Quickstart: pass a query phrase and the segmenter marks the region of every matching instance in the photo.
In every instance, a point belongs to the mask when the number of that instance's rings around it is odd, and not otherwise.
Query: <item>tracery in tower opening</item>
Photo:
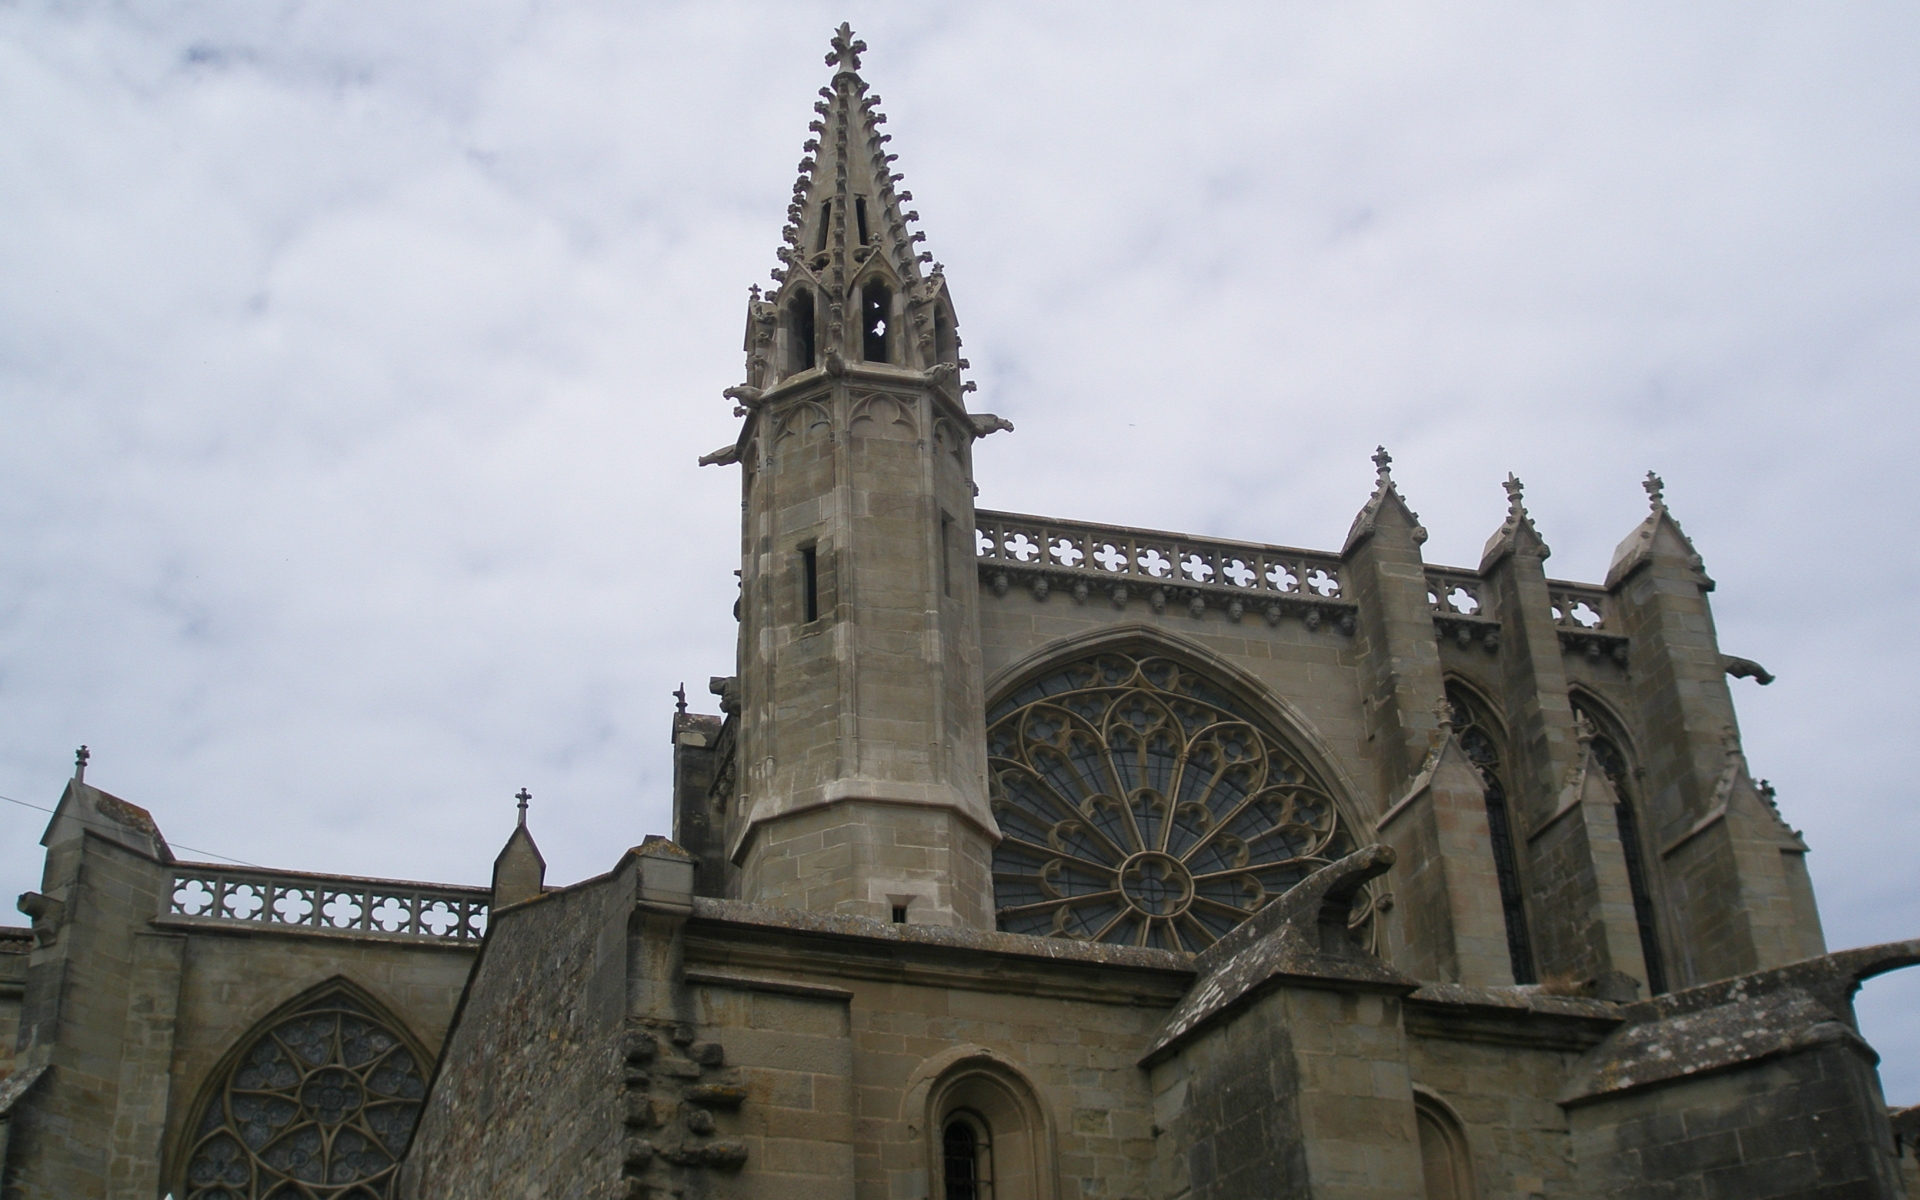
[[[808,289],[800,288],[788,303],[788,334],[789,374],[814,368],[816,353],[815,328],[815,311],[813,295]]]
[[[423,1057],[393,1022],[347,984],[339,982],[267,1019],[217,1071],[211,1093],[203,1102],[186,1151],[184,1172],[173,1193],[187,1200],[248,1200],[268,1196],[295,1200],[382,1200],[390,1195],[399,1157],[408,1145],[424,1096]]]
[[[1162,656],[1111,651],[1049,669],[988,709],[991,806],[1004,837],[993,856],[998,927],[1009,932],[1193,951],[1204,949],[1319,867],[1352,852],[1355,842],[1329,788],[1286,742],[1247,714],[1245,706],[1195,670]],[[1349,927],[1363,944],[1372,945],[1372,892],[1355,904]]]
[[[1519,874],[1512,820],[1507,800],[1509,794],[1505,764],[1505,736],[1488,708],[1472,691],[1452,681],[1445,687],[1455,733],[1461,749],[1478,770],[1483,781],[1491,844],[1505,922],[1512,974],[1517,984],[1536,983],[1537,979],[1525,913],[1524,893]]]
[[[1635,912],[1637,930],[1648,977],[1646,983],[1650,994],[1664,994],[1668,986],[1658,931],[1657,916],[1644,851],[1634,785],[1634,773],[1623,747],[1626,743],[1617,723],[1595,704],[1578,696],[1574,701],[1574,712],[1590,723],[1596,731],[1590,744],[1596,761],[1607,776],[1616,796],[1615,816]]]
[[[892,300],[891,290],[884,284],[876,280],[866,283],[862,290],[862,325],[863,357],[867,362],[889,363],[889,328]]]

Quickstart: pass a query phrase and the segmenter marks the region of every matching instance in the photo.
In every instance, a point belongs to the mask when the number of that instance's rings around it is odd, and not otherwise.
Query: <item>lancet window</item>
[[[335,987],[269,1020],[221,1073],[199,1112],[177,1196],[187,1200],[383,1200],[390,1196],[397,1163],[411,1136],[425,1090],[422,1060],[410,1041],[347,987]]]
[[[1486,707],[1469,689],[1450,682],[1446,689],[1455,735],[1461,748],[1482,776],[1491,844],[1505,922],[1512,974],[1517,983],[1534,983],[1537,979],[1526,918],[1523,890],[1519,874],[1513,824],[1508,802],[1509,792],[1504,734]]]
[[[862,335],[863,357],[866,361],[884,363],[889,361],[889,324],[891,319],[892,293],[887,286],[877,281],[871,281],[862,288]]]
[[[816,355],[814,298],[811,292],[803,288],[798,290],[788,304],[789,364],[790,372],[794,373],[814,368]]]
[[[1585,717],[1597,730],[1590,745],[1596,761],[1607,776],[1616,796],[1615,814],[1635,912],[1638,934],[1648,977],[1646,981],[1650,994],[1662,994],[1668,990],[1663,959],[1660,948],[1656,913],[1641,836],[1633,774],[1613,723],[1592,706],[1575,702],[1575,712]]]
[[[1000,928],[1011,932],[1193,951],[1207,947],[1314,870],[1354,850],[1353,836],[1329,789],[1293,748],[1205,675],[1163,656],[1108,652],[1049,670],[992,707],[988,713],[992,806],[1004,838],[994,853],[994,878]],[[1352,925],[1359,941],[1371,942],[1371,894],[1356,904]]]

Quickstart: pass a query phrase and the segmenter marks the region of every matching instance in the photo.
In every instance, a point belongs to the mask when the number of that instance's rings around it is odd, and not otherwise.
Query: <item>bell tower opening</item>
[[[862,289],[862,303],[863,357],[867,362],[889,363],[889,326],[892,303],[892,292],[886,285],[877,281],[870,281]]]
[[[791,373],[812,369],[816,364],[815,312],[812,293],[802,287],[788,303],[789,367]]]

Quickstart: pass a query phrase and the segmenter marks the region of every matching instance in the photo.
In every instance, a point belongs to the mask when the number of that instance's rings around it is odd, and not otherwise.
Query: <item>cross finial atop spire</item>
[[[684,682],[672,693],[676,698],[676,711],[683,714],[688,711],[688,705]]]
[[[518,803],[518,822],[520,826],[524,827],[526,823],[528,804],[532,797],[530,792],[523,786],[515,796]]]
[[[1642,485],[1649,497],[1650,505],[1655,512],[1664,509],[1663,480],[1654,472],[1649,470]]]
[[[83,744],[75,753],[75,769],[73,777],[75,782],[84,782],[85,770],[90,757],[90,752],[87,746]]]
[[[1376,467],[1378,477],[1381,483],[1390,482],[1390,466],[1393,460],[1391,456],[1383,445],[1379,445],[1371,458]]]
[[[1517,514],[1524,512],[1523,495],[1524,486],[1517,476],[1510,473],[1503,485],[1510,501],[1510,511]]]
[[[867,50],[866,43],[854,37],[850,24],[843,22],[831,39],[831,49],[824,59],[829,66],[836,66],[842,71],[858,71],[861,65],[859,55]]]

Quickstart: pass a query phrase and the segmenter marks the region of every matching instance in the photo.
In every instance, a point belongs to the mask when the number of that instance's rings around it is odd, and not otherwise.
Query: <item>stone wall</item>
[[[20,1007],[25,988],[29,956],[33,942],[31,931],[24,928],[0,927],[0,1078],[12,1072],[15,1065],[15,1047],[18,1031]]]
[[[1884,1106],[1871,1062],[1851,1047],[1831,1045],[1695,1080],[1687,1080],[1575,1107],[1570,1114],[1574,1154],[1586,1193],[1628,1200],[1664,1200],[1677,1195],[1706,1200],[1773,1200],[1781,1197],[1848,1196],[1894,1199],[1902,1190],[1890,1137],[1861,1116]]]
[[[445,1042],[402,1178],[400,1193],[411,1198],[549,1195],[603,1198],[620,1178],[620,1046],[627,1008],[628,926],[637,880],[629,858],[613,874],[497,912]]]

